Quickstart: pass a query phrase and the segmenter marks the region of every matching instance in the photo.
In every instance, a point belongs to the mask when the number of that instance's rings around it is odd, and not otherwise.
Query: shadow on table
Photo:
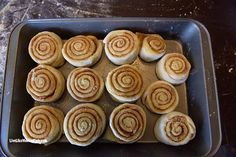
[[[218,151],[215,155],[215,157],[236,157],[236,145],[222,145]]]

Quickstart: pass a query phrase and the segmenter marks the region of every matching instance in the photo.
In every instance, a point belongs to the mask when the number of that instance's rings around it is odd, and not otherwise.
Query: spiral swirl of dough
[[[186,62],[186,59],[181,55],[171,55],[171,57],[168,57],[167,62],[166,60],[165,65],[166,71],[168,71],[170,76],[174,78],[178,78],[179,75],[186,74],[189,70],[188,66]]]
[[[168,54],[167,54],[157,63],[156,72],[159,78],[160,78],[173,84],[179,84],[184,82],[188,78],[191,67],[190,63],[188,61],[184,55],[177,53],[170,53]]]
[[[127,64],[132,62],[137,58],[139,46],[139,41],[136,35],[130,31],[126,30],[116,30],[118,31],[113,31],[108,34],[105,38],[103,42],[105,43],[105,51],[107,56],[113,63],[118,65]]]
[[[61,50],[62,50],[62,42],[61,38],[57,35],[55,33],[51,32],[43,31],[45,32],[41,32],[36,35],[31,39],[28,49],[31,57],[36,63],[40,64],[44,64],[56,67],[61,66],[64,62],[64,58],[63,58]]]
[[[35,100],[43,102],[49,102],[56,101],[62,94],[64,90],[65,82],[63,75],[62,76],[61,72],[54,68],[46,65],[38,65],[38,66],[31,70],[29,74],[28,75],[26,86],[28,92]]]
[[[174,86],[173,86],[167,82],[163,81],[157,81],[153,83],[152,83],[145,91],[142,98],[143,103],[146,105],[149,110],[155,113],[159,114],[163,114],[168,113],[174,110],[177,106],[179,102],[179,97],[177,91]]]
[[[137,69],[134,66],[130,65],[123,65],[110,71],[107,77],[106,83],[106,87],[108,91],[114,99],[115,100],[121,102],[131,102],[135,101],[139,98],[140,98],[143,92],[143,79],[141,75]]]
[[[71,64],[77,67],[86,67],[90,66],[94,64],[98,61],[101,56],[102,50],[102,43],[99,41],[98,41],[96,37],[92,36],[89,36],[80,35],[73,37],[66,41],[64,45],[63,44],[63,48],[62,52],[65,59]]]
[[[64,121],[64,128],[65,134],[70,143],[75,145],[82,146],[86,146],[92,143],[101,135],[104,130],[105,126],[105,115],[101,108],[94,104],[88,103],[84,103],[86,104],[80,104],[71,109],[67,114]]]
[[[64,116],[62,112],[58,109],[49,106],[41,105],[43,106],[38,106],[33,108],[28,111],[24,117],[24,119],[22,127],[23,136],[24,136],[26,140],[32,143],[43,144],[47,145],[57,141],[61,136],[63,131],[63,122]]]
[[[140,139],[143,135],[146,127],[146,115],[144,111],[140,106],[133,104],[126,104],[128,103],[120,105],[119,106],[115,108],[111,114],[110,119],[110,126],[114,135],[119,139],[125,142],[131,143],[135,142]]]
[[[165,41],[158,35],[150,35],[146,37],[143,42],[147,42],[147,46],[151,48],[151,50],[154,50],[151,52],[158,53],[163,53],[164,49],[165,51],[166,46]]]
[[[169,113],[161,116],[157,122],[154,129],[155,134],[158,140],[159,140],[164,143],[171,145],[177,146],[178,145],[182,145],[187,143],[195,137],[196,131],[195,125],[190,117],[182,113],[178,112],[171,112]]]
[[[110,40],[108,45],[108,49],[112,55],[119,57],[126,55],[133,49],[134,45],[135,44],[131,41],[134,40],[130,34],[126,33],[125,32],[122,36],[120,35],[119,35],[115,37]]]
[[[166,56],[165,67],[165,68],[171,78],[172,77],[173,79],[177,79],[182,78],[187,74],[188,74],[190,69],[190,65],[186,58],[182,55],[177,53],[176,54],[172,53],[173,54],[169,54]]]
[[[166,128],[165,128],[167,136],[173,141],[176,142],[183,141],[181,140],[185,139],[188,134],[189,130],[188,129],[188,125],[185,117],[177,116],[169,120],[170,121],[166,123]]]
[[[104,83],[102,78],[95,70],[88,68],[75,68],[69,75],[67,81],[67,87],[68,91],[72,97],[78,101],[83,102],[91,102],[95,101],[101,97],[104,87]]]

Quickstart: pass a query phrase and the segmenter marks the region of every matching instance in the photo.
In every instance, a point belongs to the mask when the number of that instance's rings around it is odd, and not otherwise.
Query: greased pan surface
[[[146,129],[143,137],[137,142],[140,143],[156,143],[158,142],[154,135],[154,131],[153,130],[155,123],[160,116],[149,111],[141,101],[141,99],[134,103],[138,105],[145,110],[147,117],[147,129]],[[145,88],[152,83],[158,80],[155,71],[156,66],[157,62],[153,62],[149,63],[145,62],[138,57],[133,63],[133,65],[138,68],[144,80],[144,86]],[[42,103],[35,101],[34,104],[37,105],[47,104],[61,109],[65,115],[71,108],[80,103],[71,97],[67,90],[65,90],[63,95],[60,100],[53,103]],[[100,60],[94,66],[90,67],[98,72],[102,77],[105,82],[108,73],[114,68],[119,67],[110,62],[106,56],[104,51]],[[111,99],[108,92],[105,89],[102,96],[99,100],[93,103],[100,105],[105,112],[107,120],[109,120],[109,117],[113,109],[121,103],[119,103]],[[179,96],[179,104],[176,110],[186,114],[188,113],[187,97],[186,88],[186,83],[176,86],[175,86],[178,92]],[[174,40],[166,40],[167,49],[167,53],[176,52],[183,53],[182,49],[182,45],[178,42]],[[109,126],[107,125],[106,129],[103,136],[97,141],[101,143],[106,142],[118,142],[119,140],[114,137]],[[63,73],[66,79],[68,75],[75,67],[67,63],[58,69]],[[68,142],[64,135],[60,140],[60,142]]]
[[[64,155],[77,156],[145,156],[147,155],[152,156],[160,155],[167,156],[206,156],[210,152],[214,154],[221,140],[218,105],[215,83],[214,72],[212,64],[211,49],[208,34],[204,27],[196,21],[185,19],[167,19],[145,18],[102,18],[100,19],[58,19],[25,21],[17,26],[12,33],[9,42],[8,55],[3,96],[1,121],[1,145],[3,150],[7,155],[16,156],[41,156],[45,155],[52,156]],[[128,29],[134,32],[138,31],[145,33],[159,33],[167,40],[174,40],[179,42],[183,47],[183,52],[190,61],[193,67],[189,78],[186,83],[188,111],[186,107],[186,109],[196,124],[197,130],[196,138],[187,145],[179,147],[173,147],[164,145],[160,143],[152,143],[148,140],[144,143],[140,143],[128,145],[124,145],[111,143],[104,143],[102,140],[86,148],[75,147],[66,142],[53,144],[47,147],[25,143],[13,143],[10,139],[22,139],[21,126],[24,114],[33,106],[34,102],[25,90],[25,82],[28,72],[37,65],[31,59],[28,54],[27,49],[29,41],[35,34],[41,31],[46,30],[52,31],[56,33],[64,39],[67,39],[78,34],[91,34],[96,36],[100,39],[103,39],[107,33],[115,29]]]

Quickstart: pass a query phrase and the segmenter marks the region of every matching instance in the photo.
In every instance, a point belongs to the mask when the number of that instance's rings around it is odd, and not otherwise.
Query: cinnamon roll
[[[188,61],[184,55],[177,53],[169,53],[171,54],[167,54],[163,57],[161,59],[157,64],[156,69],[156,73],[159,78],[173,84],[180,84],[185,82],[189,75],[189,74],[191,67],[190,63]]]
[[[168,113],[174,110],[177,106],[179,102],[179,97],[177,91],[174,86],[164,81],[157,81],[153,83],[145,90],[145,91],[142,98],[143,105],[144,103],[148,109],[153,112],[159,114],[163,114]]]
[[[196,131],[196,129],[194,123],[190,117],[182,113],[178,112],[171,112],[169,113],[161,116],[157,121],[154,128],[154,132],[156,137],[159,141],[168,145],[177,146],[186,144],[195,137]]]
[[[68,76],[67,81],[67,87],[68,91],[72,97],[78,101],[83,102],[91,102],[95,101],[100,98],[103,92],[104,87],[104,83],[102,78],[95,70],[88,68],[77,68],[73,70],[72,70]]]
[[[27,92],[29,93],[34,100],[42,102],[51,102],[55,101],[59,99],[63,93],[65,86],[65,81],[63,76],[61,72],[58,70],[50,66],[44,65],[38,65],[38,66],[31,70],[28,75],[26,85]]]
[[[116,68],[109,72],[106,81],[106,88],[109,93],[114,100],[120,102],[133,102],[140,98],[143,92],[143,79],[140,73],[137,68],[131,65],[124,65],[117,68]]]
[[[146,114],[144,110],[139,106],[135,104],[130,104],[126,103],[120,105],[113,110],[110,116],[110,122],[109,122],[111,130],[116,137],[123,142],[130,143],[132,143],[138,141],[143,135],[145,131],[146,125]]]
[[[98,40],[95,36],[90,36],[92,35],[86,36],[82,35],[78,35],[78,36],[73,37],[66,41],[64,45],[63,46],[62,53],[64,57],[68,62],[74,66],[79,67],[88,67],[93,65],[100,59],[102,52],[102,42]]]
[[[64,58],[63,58],[61,50],[62,50],[62,41],[60,37],[56,34],[52,32],[44,31],[35,35],[30,41],[28,48],[29,53],[31,57],[36,63],[41,64],[49,65],[54,67],[58,67],[63,65],[64,63]]]
[[[105,114],[103,110],[98,106],[94,104],[90,103],[83,103],[85,104],[80,104],[71,109],[67,114],[64,121],[64,130],[66,137],[69,141],[71,144],[79,146],[87,146],[94,142],[98,137],[100,137],[103,132],[105,128],[106,123]]]
[[[22,126],[22,132],[24,137],[27,141],[31,143],[48,145],[55,142],[59,140],[63,132],[63,124],[64,116],[63,112],[56,108],[44,105],[40,105],[42,106],[36,106],[31,109],[25,114]]]
[[[139,50],[139,41],[136,35],[130,31],[126,30],[117,30],[111,32],[105,37],[103,41],[105,45],[105,52],[109,60],[113,63],[117,65],[120,65],[127,64],[131,63],[137,58]]]
[[[142,42],[140,51],[139,55],[144,61],[149,62],[154,61],[158,59],[164,55],[166,51],[166,45],[164,40],[160,35],[156,34],[146,34],[144,38],[142,37],[140,37],[138,38],[142,40],[139,42]],[[138,36],[140,34],[139,32]]]

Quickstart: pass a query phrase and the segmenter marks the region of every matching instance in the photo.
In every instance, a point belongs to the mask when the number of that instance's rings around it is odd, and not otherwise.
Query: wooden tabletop
[[[15,25],[23,20],[35,18],[58,18],[81,17],[175,17],[192,18],[201,22],[205,25],[209,32],[211,37],[214,60],[214,64],[216,72],[217,83],[219,100],[221,113],[221,117],[223,137],[222,146],[230,147],[229,154],[218,152],[218,155],[222,156],[231,154],[236,151],[229,144],[236,144],[236,127],[235,123],[236,119],[236,42],[236,0],[228,0],[224,1],[220,0],[119,0],[90,0],[86,1],[80,0],[75,0],[71,1],[67,0],[1,0],[0,3],[0,80],[0,87],[2,90],[3,72],[5,64],[6,48],[7,43],[10,32]]]

